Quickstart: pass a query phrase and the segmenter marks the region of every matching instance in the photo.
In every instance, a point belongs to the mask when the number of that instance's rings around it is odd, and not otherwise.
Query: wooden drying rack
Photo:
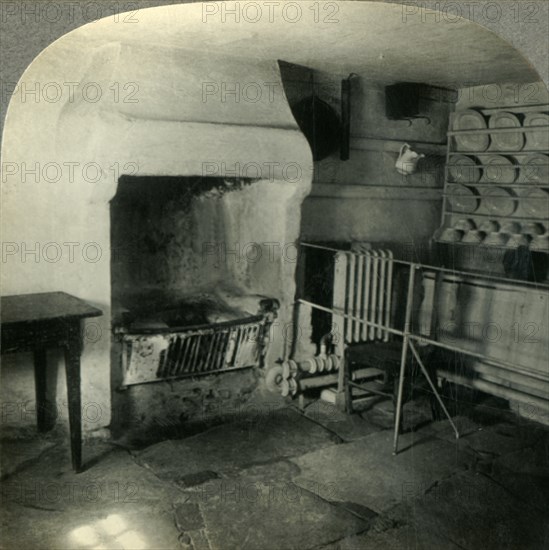
[[[454,431],[457,439],[460,434],[443,402],[438,391],[417,351],[415,344],[419,342],[428,344],[445,350],[459,353],[513,372],[520,372],[526,375],[549,383],[549,376],[537,371],[499,359],[487,356],[449,343],[441,342],[417,333],[412,330],[411,319],[414,303],[414,290],[416,271],[436,272],[435,303],[439,302],[436,298],[441,287],[442,279],[445,275],[457,276],[464,279],[472,279],[490,282],[504,283],[517,288],[539,289],[549,292],[549,285],[515,280],[502,277],[451,269],[394,259],[380,259],[385,261],[406,267],[409,271],[407,290],[404,328],[401,330],[388,325],[387,326],[348,314],[341,310],[327,307],[302,299],[297,299],[298,303],[371,327],[383,330],[395,336],[402,338],[402,346],[395,417],[393,448],[393,454],[397,454],[403,402],[403,386],[406,370],[408,356],[410,352],[418,364],[432,391]],[[325,250],[336,253],[347,251],[311,243],[301,242],[300,246]]]

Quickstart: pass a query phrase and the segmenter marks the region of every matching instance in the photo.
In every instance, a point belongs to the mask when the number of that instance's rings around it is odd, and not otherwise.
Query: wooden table
[[[81,469],[82,448],[81,437],[81,398],[80,375],[80,357],[82,349],[81,324],[84,318],[102,316],[102,311],[71,295],[61,292],[50,292],[35,294],[7,296],[1,298],[1,354],[32,351],[34,355],[34,365],[37,421],[38,431],[47,431],[55,426],[55,418],[48,409],[46,369],[47,365],[47,349],[64,348],[68,404],[72,467],[78,473]]]

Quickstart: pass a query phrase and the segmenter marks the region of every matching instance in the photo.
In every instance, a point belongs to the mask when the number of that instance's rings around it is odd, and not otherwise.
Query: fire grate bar
[[[265,330],[268,324],[266,316],[261,315],[234,322],[214,324],[200,327],[192,327],[159,331],[155,333],[150,330],[122,334],[122,364],[123,376],[122,387],[164,380],[212,374],[227,371],[258,366],[262,355]]]

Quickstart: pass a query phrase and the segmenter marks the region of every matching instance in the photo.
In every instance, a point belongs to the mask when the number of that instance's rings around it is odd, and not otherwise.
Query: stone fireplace
[[[111,424],[111,410],[118,420],[143,420],[143,409],[153,410],[159,403],[177,412],[189,394],[200,397],[184,411],[183,419],[200,412],[197,402],[222,396],[243,400],[242,392],[224,390],[224,376],[233,389],[245,387],[248,395],[262,382],[255,373],[221,375],[193,386],[190,380],[133,388],[121,395],[115,392],[120,379],[119,363],[113,331],[123,314],[139,305],[156,309],[197,294],[213,296],[220,309],[228,304],[230,308],[213,314],[222,317],[241,311],[251,315],[264,296],[279,302],[278,316],[272,327],[267,363],[285,357],[295,291],[296,243],[299,236],[301,203],[310,190],[313,170],[311,152],[294,119],[284,93],[277,61],[250,61],[171,48],[113,43],[85,47],[68,39],[41,54],[52,62],[36,65],[36,74],[26,74],[27,81],[44,79],[39,67],[47,67],[47,79],[58,69],[60,78],[79,82],[81,87],[92,81],[106,91],[115,83],[135,83],[132,97],[105,93],[97,102],[83,101],[81,93],[62,104],[36,105],[35,117],[46,117],[50,130],[36,147],[31,145],[24,153],[6,146],[5,159],[15,162],[52,162],[77,166],[75,173],[64,175],[55,187],[27,189],[14,185],[10,198],[16,208],[29,201],[40,201],[55,214],[55,224],[33,223],[31,238],[96,244],[102,258],[94,262],[81,261],[60,273],[50,264],[34,266],[29,291],[65,290],[85,299],[104,310],[99,329],[102,338],[87,344],[82,358],[83,402],[94,402],[101,408],[101,421],[84,418],[84,430],[93,430]],[[236,82],[248,82],[262,87],[265,93],[244,100],[203,93]],[[80,166],[96,170],[97,178],[82,177]],[[20,275],[25,278],[29,265],[21,264]],[[62,233],[68,227],[73,234]]]

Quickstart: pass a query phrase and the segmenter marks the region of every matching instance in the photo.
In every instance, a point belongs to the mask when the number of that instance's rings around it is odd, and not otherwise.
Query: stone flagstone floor
[[[86,549],[123,548],[219,550],[399,549],[549,549],[549,431],[545,428],[480,404],[454,418],[463,436],[457,441],[447,422],[431,422],[423,406],[407,405],[408,431],[401,436],[401,453],[392,457],[392,404],[380,402],[351,418],[327,404],[313,401],[304,412],[291,406],[249,419],[241,418],[182,439],[171,439],[136,448],[113,441],[89,440],[85,446],[86,470],[77,476],[71,472],[63,428],[39,437],[32,431],[2,434],[2,548]]]

